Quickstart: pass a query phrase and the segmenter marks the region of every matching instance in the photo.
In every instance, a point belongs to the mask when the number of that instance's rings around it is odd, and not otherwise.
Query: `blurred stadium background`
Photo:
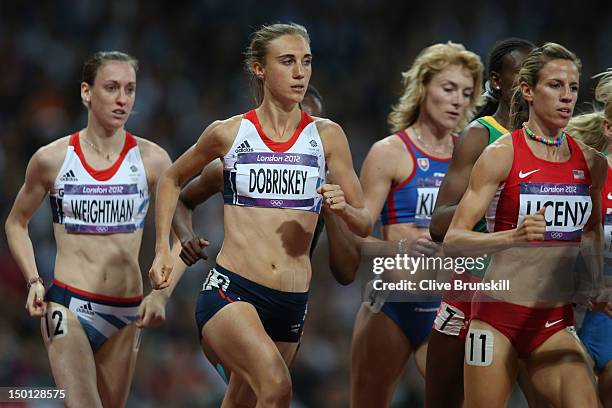
[[[612,65],[612,3],[608,1],[518,1],[508,2],[431,0],[426,2],[349,0],[271,1],[99,1],[95,0],[29,1],[5,0],[0,3],[0,165],[0,214],[4,221],[23,178],[27,161],[40,146],[83,127],[87,117],[79,96],[80,69],[84,60],[95,51],[117,49],[132,53],[140,62],[135,113],[126,127],[137,135],[153,140],[168,150],[173,160],[192,144],[211,121],[247,111],[254,106],[241,58],[251,32],[261,24],[292,21],[305,25],[310,32],[314,57],[312,81],[325,99],[326,116],[341,124],[348,135],[357,170],[374,140],[387,136],[386,115],[400,92],[400,76],[421,49],[435,42],[458,41],[485,59],[489,48],[498,40],[515,35],[535,42],[556,41],[576,52],[583,61],[582,83],[577,111],[588,109],[594,83],[589,77]],[[161,329],[145,331],[128,407],[219,406],[225,387],[200,351],[192,309],[204,275],[213,262],[201,263],[187,271],[167,309],[167,320]],[[292,373],[294,388],[294,407],[348,407],[350,343],[353,321],[361,300],[359,282],[345,288],[335,283],[328,270],[325,237],[314,256],[311,298],[304,339]],[[0,386],[49,386],[54,384],[37,323],[23,308],[27,294],[22,276],[12,260],[3,233],[0,242]],[[40,272],[48,283],[53,271],[55,251],[49,206],[45,201],[29,226]],[[213,242],[210,254],[216,254],[222,240],[222,206],[219,196],[196,211],[196,230]],[[397,390],[393,406],[422,407],[422,380],[411,365]],[[141,265],[145,278],[152,259],[154,232],[149,221],[141,251]],[[525,406],[518,395],[511,406]]]

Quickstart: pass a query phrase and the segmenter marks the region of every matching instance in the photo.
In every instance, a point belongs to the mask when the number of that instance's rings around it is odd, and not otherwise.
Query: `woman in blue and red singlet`
[[[403,74],[403,94],[388,117],[393,134],[375,143],[370,150],[363,164],[361,176],[366,206],[373,217],[381,216],[383,241],[400,241],[400,248],[410,248],[416,253],[427,255],[436,250],[436,245],[431,240],[428,230],[439,186],[446,172],[454,144],[453,131],[463,128],[479,100],[483,68],[479,57],[459,44],[448,43],[430,46],[420,53],[410,69]],[[389,406],[396,386],[411,355],[415,355],[417,367],[424,376],[427,342],[440,300],[419,302],[401,301],[381,300],[383,293],[375,287],[371,294],[371,302],[362,304],[358,313],[353,331],[351,378],[351,407]],[[375,242],[379,240],[370,236],[366,241]]]
[[[562,296],[573,288],[573,268],[580,246],[588,247],[597,254],[597,244],[601,242],[601,190],[605,177],[606,162],[595,150],[575,142],[564,130],[572,114],[578,93],[580,62],[574,54],[558,44],[548,43],[531,51],[521,69],[511,108],[511,126],[514,130],[486,148],[474,166],[469,186],[456,211],[445,239],[449,251],[466,254],[494,253],[483,282],[488,284],[508,280],[512,289],[506,291],[489,287],[476,292],[472,306],[472,315],[466,341],[464,390],[466,406],[504,406],[508,401],[517,373],[519,359],[523,359],[536,390],[555,406],[597,407],[597,396],[577,340],[571,332],[574,323],[571,298]],[[486,212],[489,234],[471,230]]]

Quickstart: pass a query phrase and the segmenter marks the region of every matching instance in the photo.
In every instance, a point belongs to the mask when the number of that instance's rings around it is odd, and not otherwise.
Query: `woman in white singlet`
[[[244,114],[211,124],[192,147],[179,158],[161,177],[156,212],[157,239],[155,260],[150,272],[153,282],[160,283],[169,280],[173,262],[168,241],[172,219],[181,186],[215,158],[222,158],[224,170],[224,241],[215,266],[206,277],[196,308],[196,319],[203,349],[221,374],[232,372],[222,406],[289,407],[292,390],[288,366],[295,355],[304,324],[311,269],[309,250],[321,207],[325,206],[342,219],[353,232],[366,237],[371,231],[370,215],[364,207],[362,190],[354,170],[346,136],[340,126],[329,120],[309,116],[299,108],[310,78],[312,57],[306,28],[295,24],[275,24],[262,27],[252,35],[245,62],[259,91],[259,107]],[[326,166],[337,185],[325,184]]]
[[[156,144],[130,134],[124,127],[131,113],[135,98],[137,62],[132,56],[119,52],[98,52],[84,63],[81,87],[81,98],[88,111],[88,122],[85,128],[42,147],[31,158],[26,171],[25,182],[18,194],[6,223],[6,230],[10,249],[26,280],[29,290],[26,307],[32,317],[41,317],[41,329],[57,388],[65,390],[65,405],[73,407],[120,407],[126,404],[135,366],[140,334],[138,328],[160,324],[164,317],[165,296],[158,290],[143,299],[143,287],[138,258],[144,222],[150,195],[161,173],[171,163],[167,153]],[[47,193],[50,199],[57,252],[53,282],[46,290],[35,264],[33,244],[28,235],[28,223]]]

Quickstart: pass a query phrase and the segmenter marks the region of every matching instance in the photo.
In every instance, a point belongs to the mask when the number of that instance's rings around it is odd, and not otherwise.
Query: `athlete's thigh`
[[[139,329],[132,324],[124,327],[110,337],[96,352],[94,356],[96,362],[97,370],[98,388],[100,392],[100,396],[105,406],[124,406],[128,397],[136,362],[141,333]]]
[[[464,392],[463,381],[463,371],[465,342],[462,338],[442,333],[433,328],[427,346],[426,375],[426,406],[429,408],[451,408],[455,407],[460,408],[463,404],[463,396]]]
[[[253,390],[246,380],[236,374],[229,377],[228,386],[222,403],[221,408],[240,408],[255,407],[257,403],[257,398]]]
[[[297,355],[297,352],[299,348],[299,342],[284,342],[276,341],[275,343],[288,368],[291,369]]]
[[[608,362],[603,371],[599,373],[598,377],[598,381],[599,395],[604,408],[612,408],[612,361]]]
[[[48,354],[53,376],[58,388],[66,390],[66,398],[65,402],[67,406],[102,406],[96,383],[96,368],[92,349],[84,330],[74,313],[62,305],[50,301],[47,306],[47,311],[41,320],[41,331]]]
[[[389,377],[399,377],[403,370],[412,351],[408,340],[399,327],[387,316],[383,312],[373,313],[366,307],[362,305],[358,313],[353,332],[352,347],[352,371],[362,375],[371,374],[373,378]],[[385,367],[384,373],[376,372],[372,367]]]
[[[519,369],[517,378],[517,382],[527,402],[529,408],[549,408],[550,406],[545,398],[538,393],[533,384],[530,376],[528,372],[524,361],[519,361]]]
[[[229,380],[228,388],[225,401],[228,406],[235,406],[246,407],[255,406],[257,399],[253,390],[247,382],[238,375],[228,376]],[[299,343],[281,342],[275,342],[276,346],[288,368],[292,366],[296,356]],[[224,368],[226,373],[230,370]]]
[[[228,384],[231,376],[231,370],[222,364],[220,359],[218,356],[206,342],[202,341],[201,344],[202,349],[206,357]],[[280,342],[276,341],[275,344],[287,366],[290,369],[294,363],[300,343],[298,342]]]
[[[508,338],[492,326],[479,320],[471,320],[465,343],[464,372],[464,395],[466,408],[506,406],[508,402],[517,373],[518,367],[518,356]]]
[[[425,378],[426,376],[426,361],[428,350],[429,336],[417,349],[414,354],[415,358],[415,363],[418,370],[421,375]]]
[[[284,361],[276,346],[266,332],[253,305],[242,301],[238,301],[225,306],[206,322],[202,329],[202,340],[206,347],[210,349],[223,365],[232,372],[232,377],[236,374],[252,385],[260,383],[260,379],[287,369]]]
[[[362,305],[358,313],[353,333],[351,357],[351,406],[360,407],[388,406],[394,389],[405,368],[410,355],[412,351],[407,338],[397,325],[387,316],[383,312],[373,313],[366,306]]]
[[[206,343],[202,337],[200,337],[200,342],[202,350],[205,356],[213,366],[225,382],[228,385],[231,375],[231,371],[228,367],[223,365],[219,357],[207,342]]]
[[[595,387],[590,369],[585,361],[581,346],[576,338],[569,331],[561,330],[554,334],[535,350],[526,361],[527,367],[534,386],[538,392],[555,406],[582,407],[597,406],[597,401]]]

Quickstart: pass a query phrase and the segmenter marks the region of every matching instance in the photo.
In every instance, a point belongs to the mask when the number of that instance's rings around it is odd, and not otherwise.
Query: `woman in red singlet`
[[[476,292],[466,344],[464,388],[466,407],[495,407],[507,404],[517,373],[519,359],[523,359],[535,388],[553,405],[569,407],[597,407],[597,396],[578,342],[566,327],[573,327],[573,312],[570,300],[551,296],[552,286],[568,284],[567,265],[574,265],[580,245],[596,248],[601,239],[601,190],[605,177],[606,161],[594,150],[576,142],[563,131],[572,115],[578,92],[580,62],[574,54],[558,44],[548,43],[530,52],[521,69],[511,108],[511,132],[486,148],[474,167],[468,188],[455,213],[445,239],[449,251],[466,255],[493,254],[484,282],[490,285]],[[489,233],[476,232],[471,229],[486,212]],[[494,284],[506,280],[511,284],[510,291],[495,288]]]

